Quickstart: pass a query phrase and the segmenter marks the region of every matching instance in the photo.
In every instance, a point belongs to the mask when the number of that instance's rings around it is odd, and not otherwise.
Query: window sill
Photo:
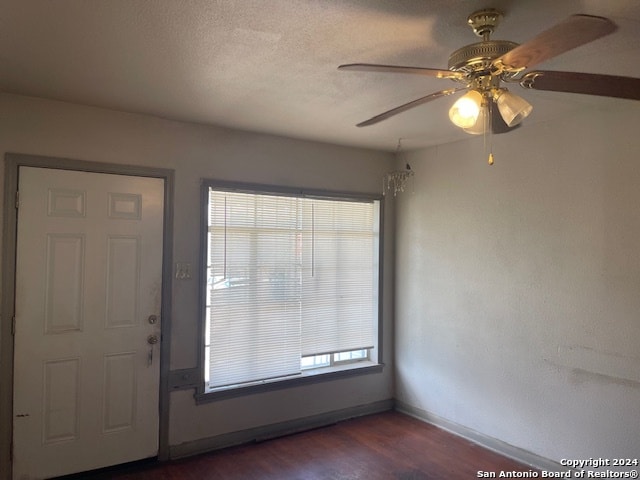
[[[335,366],[302,371],[301,375],[290,378],[263,381],[241,386],[225,387],[207,391],[200,387],[195,395],[196,405],[249,395],[308,385],[350,377],[382,372],[384,365],[369,361],[364,361]]]

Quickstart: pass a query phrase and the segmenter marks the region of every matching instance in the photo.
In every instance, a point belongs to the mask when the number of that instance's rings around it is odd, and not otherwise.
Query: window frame
[[[200,245],[198,273],[199,288],[198,325],[198,384],[195,395],[197,404],[296,387],[369,374],[381,373],[383,369],[383,294],[384,290],[383,279],[384,239],[384,195],[374,194],[286,187],[273,185],[203,179],[201,183],[200,200]],[[345,362],[335,366],[304,370],[302,374],[294,378],[281,379],[221,389],[214,391],[207,391],[204,378],[206,357],[205,351],[207,264],[208,206],[210,188],[253,194],[267,194],[324,199],[379,202],[378,275],[378,292],[377,321],[373,329],[377,335],[377,344],[370,352],[370,359],[361,361]]]

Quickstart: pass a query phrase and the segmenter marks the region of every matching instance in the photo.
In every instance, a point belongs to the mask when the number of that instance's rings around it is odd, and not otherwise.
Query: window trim
[[[215,401],[296,387],[363,375],[382,372],[384,367],[383,358],[383,317],[384,289],[383,274],[384,252],[384,196],[380,194],[297,188],[263,184],[203,179],[201,183],[200,196],[200,244],[198,272],[199,287],[198,308],[198,385],[194,396],[198,405]],[[311,198],[364,201],[379,201],[378,275],[378,309],[376,331],[377,329],[377,345],[372,351],[377,358],[342,365],[308,370],[300,376],[211,391],[207,391],[204,378],[205,346],[205,319],[206,282],[207,270],[206,266],[208,222],[208,201],[210,188],[246,193],[254,193],[293,196]]]

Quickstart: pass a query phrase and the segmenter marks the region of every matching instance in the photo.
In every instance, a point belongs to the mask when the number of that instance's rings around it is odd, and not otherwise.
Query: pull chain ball
[[[488,159],[488,165],[493,165],[494,163],[494,158],[493,153],[490,153]]]

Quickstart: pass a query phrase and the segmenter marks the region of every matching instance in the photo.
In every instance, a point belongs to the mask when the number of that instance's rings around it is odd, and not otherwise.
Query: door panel
[[[47,247],[45,270],[45,299],[44,312],[45,334],[51,334],[82,330],[82,304],[84,288],[84,251],[85,237],[81,234],[71,235],[47,234],[45,238]]]
[[[107,256],[106,273],[107,277],[106,306],[106,327],[122,327],[135,325],[138,314],[138,306],[140,267],[140,239],[136,237],[108,236],[107,241]]]
[[[159,344],[148,343],[148,337],[160,337],[164,183],[162,179],[27,167],[20,167],[16,273],[16,330],[14,340],[14,383],[13,478],[22,480],[54,477],[155,456],[158,452],[159,416]],[[147,320],[152,314],[158,317],[153,324]]]

